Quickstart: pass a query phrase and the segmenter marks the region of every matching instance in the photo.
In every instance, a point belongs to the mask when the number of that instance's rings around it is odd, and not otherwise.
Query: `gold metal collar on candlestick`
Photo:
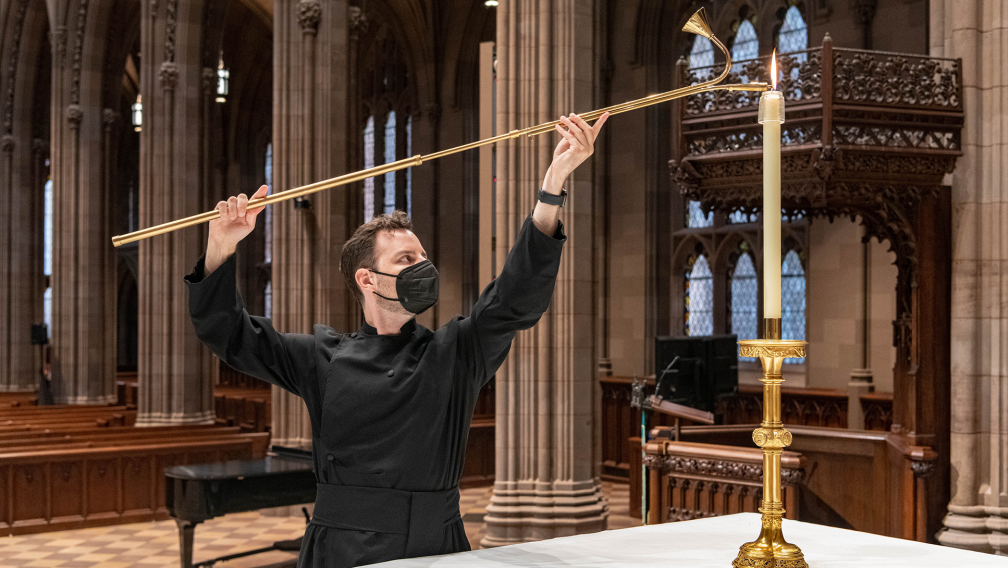
[[[414,166],[419,166],[424,162],[522,136],[535,136],[553,131],[559,120],[510,132],[427,155],[418,155],[382,165],[277,193],[266,197],[249,201],[247,208],[251,210],[287,200],[303,196]],[[706,37],[723,52],[726,58],[723,72],[712,80],[596,110],[578,114],[582,118],[589,122],[596,120],[604,113],[617,114],[708,91],[718,90],[763,92],[769,89],[767,83],[755,82],[745,84],[719,85],[729,74],[732,64],[731,52],[714,36],[702,7],[689,20],[683,27],[684,31]],[[215,210],[113,237],[113,245],[117,246],[211,221],[219,217],[219,212]]]

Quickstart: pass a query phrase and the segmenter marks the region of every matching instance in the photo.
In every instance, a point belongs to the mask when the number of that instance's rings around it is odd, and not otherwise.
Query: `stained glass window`
[[[782,266],[781,276],[782,326],[783,339],[805,340],[806,322],[805,316],[806,306],[806,277],[799,256],[795,251],[791,250],[785,256]],[[805,358],[790,358],[785,360],[785,363],[803,363]]]
[[[412,167],[406,169],[406,212],[408,217],[411,217],[412,195],[411,196],[412,186]],[[408,116],[406,126],[406,156],[412,156],[412,116]]]
[[[757,277],[752,259],[749,253],[743,253],[739,258],[731,277],[731,332],[735,334],[739,340],[757,338],[757,318],[758,284]],[[740,360],[755,361],[755,358],[746,358],[740,357]]]
[[[693,263],[690,271],[687,276],[686,311],[688,315],[687,328],[687,335],[692,336],[712,335],[713,330],[713,284],[712,273],[704,255],[700,255]]]
[[[51,180],[48,180],[44,187],[44,273],[47,277],[52,275],[53,232],[53,185]],[[48,286],[44,293],[43,300],[43,317],[50,339],[52,334],[52,311],[51,307],[52,297],[52,287]]]
[[[747,213],[740,209],[734,209],[728,216],[727,220],[729,224],[739,224],[752,223],[758,221],[758,215],[755,213]]]
[[[367,169],[374,167],[374,117],[370,116],[367,121],[364,133],[364,168]],[[374,178],[370,177],[364,180],[364,223],[370,221],[374,215]]]
[[[758,56],[759,44],[753,24],[748,20],[744,20],[740,25],[737,31],[731,52],[733,62],[732,71],[738,73],[742,71],[743,65],[739,62],[750,59],[754,59]],[[743,82],[748,82],[748,77],[743,77]]]
[[[807,26],[797,7],[791,6],[786,12],[783,24],[778,35],[778,49],[783,53],[802,52],[807,49],[808,37]],[[807,53],[799,53],[795,57],[799,63],[806,61],[807,57]],[[797,68],[792,71],[792,78],[797,78]]]
[[[389,113],[385,127],[385,164],[391,163],[396,160],[396,115],[394,110]],[[390,172],[384,175],[384,213],[389,214],[394,213],[396,205],[395,172]]]
[[[709,227],[713,225],[713,212],[706,214],[702,210],[700,202],[696,201],[687,201],[687,218],[686,223],[688,228],[696,228]]]
[[[710,66],[714,64],[714,55],[713,46],[709,39],[698,34],[695,38],[689,54],[689,68],[697,68]]]

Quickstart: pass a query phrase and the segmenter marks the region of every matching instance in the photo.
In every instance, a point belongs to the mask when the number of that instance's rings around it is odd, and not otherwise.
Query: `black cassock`
[[[234,255],[204,279],[204,255],[187,277],[190,313],[197,336],[229,366],[290,391],[304,399],[312,425],[313,459],[318,486],[316,505],[301,548],[298,566],[327,568],[367,564],[401,558],[470,550],[458,507],[458,488],[470,424],[479,390],[503,363],[516,332],[533,327],[548,307],[553,292],[565,235],[560,224],[552,238],[536,228],[528,217],[498,277],[486,287],[468,317],[459,316],[434,332],[410,320],[396,336],[380,335],[367,322],[355,333],[344,334],[317,323],[313,335],[276,332],[268,318],[249,315],[236,288]]]

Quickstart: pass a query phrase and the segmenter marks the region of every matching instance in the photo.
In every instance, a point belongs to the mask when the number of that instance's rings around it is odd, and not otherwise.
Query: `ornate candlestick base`
[[[783,448],[790,445],[792,437],[781,422],[781,409],[780,386],[783,381],[781,372],[784,359],[794,357],[804,357],[806,341],[780,340],[780,320],[764,320],[764,339],[740,341],[740,357],[759,357],[764,373],[761,381],[764,386],[763,419],[760,427],[753,431],[753,440],[763,451],[763,501],[759,510],[762,514],[762,527],[759,537],[754,541],[741,545],[739,554],[732,564],[736,568],[809,568],[799,547],[784,540],[782,533],[783,506],[781,478],[781,453]]]

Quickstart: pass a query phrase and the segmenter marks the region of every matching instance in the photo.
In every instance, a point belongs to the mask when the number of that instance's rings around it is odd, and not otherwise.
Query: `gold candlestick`
[[[792,436],[783,426],[781,419],[781,405],[780,386],[783,381],[782,370],[784,359],[792,357],[804,357],[806,342],[798,340],[781,340],[781,318],[769,318],[763,320],[762,339],[739,341],[741,357],[759,357],[764,371],[761,381],[764,385],[763,420],[760,427],[753,431],[753,440],[763,451],[763,497],[760,509],[762,516],[762,528],[758,538],[741,546],[739,554],[732,564],[734,568],[808,568],[800,548],[785,541],[782,532],[782,521],[784,513],[781,480],[781,450],[791,444]]]

